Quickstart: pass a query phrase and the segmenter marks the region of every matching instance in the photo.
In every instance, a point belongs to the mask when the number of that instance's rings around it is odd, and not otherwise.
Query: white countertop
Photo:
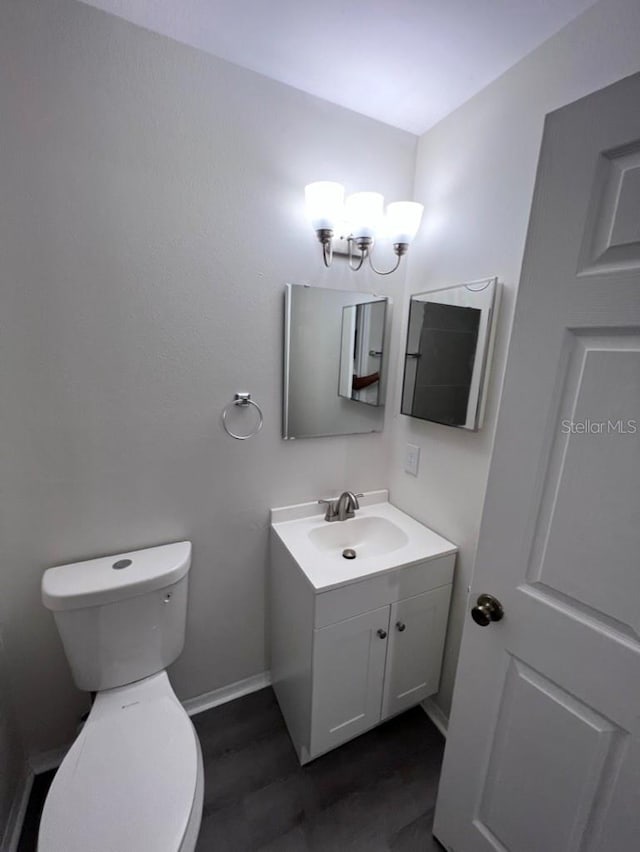
[[[324,520],[325,507],[310,503],[270,510],[273,534],[277,535],[302,570],[316,592],[321,592],[361,580],[373,574],[383,573],[457,552],[457,546],[423,525],[388,502],[388,491],[377,491],[366,494],[360,501],[361,508],[356,511],[354,519],[329,523]],[[399,528],[406,536],[397,536],[401,543],[385,553],[362,556],[349,561],[343,557],[339,548],[331,551],[317,549],[308,536],[314,531],[326,527],[336,528],[334,535],[340,539],[340,547],[350,547],[366,551],[366,547],[359,539],[362,525],[355,523],[360,518],[378,518]]]

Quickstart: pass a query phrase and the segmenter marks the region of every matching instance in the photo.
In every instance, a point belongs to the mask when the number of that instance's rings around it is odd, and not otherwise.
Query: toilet
[[[204,782],[201,748],[194,727],[172,689],[165,668],[179,656],[184,645],[191,543],[182,542],[54,567],[45,572],[42,583],[42,601],[53,612],[76,685],[81,689],[97,693],[86,723],[58,769],[45,802],[38,838],[39,852],[194,852],[201,820]]]

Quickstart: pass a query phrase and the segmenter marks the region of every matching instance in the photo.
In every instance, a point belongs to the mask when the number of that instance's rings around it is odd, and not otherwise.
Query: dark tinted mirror
[[[451,426],[475,431],[481,427],[484,407],[484,397],[496,310],[497,279],[493,278],[440,290],[417,294],[411,296],[401,409],[402,414]]]

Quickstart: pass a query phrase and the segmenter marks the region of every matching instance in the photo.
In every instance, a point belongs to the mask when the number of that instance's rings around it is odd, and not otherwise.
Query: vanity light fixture
[[[308,218],[322,246],[323,260],[326,267],[330,267],[333,259],[333,234],[338,230],[348,242],[349,249],[348,256],[349,267],[354,271],[360,270],[366,259],[375,273],[386,276],[398,268],[419,228],[424,208],[422,204],[406,201],[390,203],[384,216],[384,197],[378,192],[358,192],[345,198],[344,186],[336,182],[319,181],[306,185],[305,190],[306,210]],[[375,267],[371,256],[376,238],[384,234],[392,240],[397,261],[391,269],[383,271]]]

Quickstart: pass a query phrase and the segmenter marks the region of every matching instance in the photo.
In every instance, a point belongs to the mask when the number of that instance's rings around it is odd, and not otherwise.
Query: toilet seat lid
[[[120,852],[126,850],[152,850],[156,852],[179,852],[194,802],[198,767],[198,748],[195,732],[186,713],[172,694],[136,702],[134,694],[129,694],[132,703],[119,702],[118,711],[100,715],[93,723],[91,716],[57,772],[46,802],[40,829],[38,849],[46,852]]]

